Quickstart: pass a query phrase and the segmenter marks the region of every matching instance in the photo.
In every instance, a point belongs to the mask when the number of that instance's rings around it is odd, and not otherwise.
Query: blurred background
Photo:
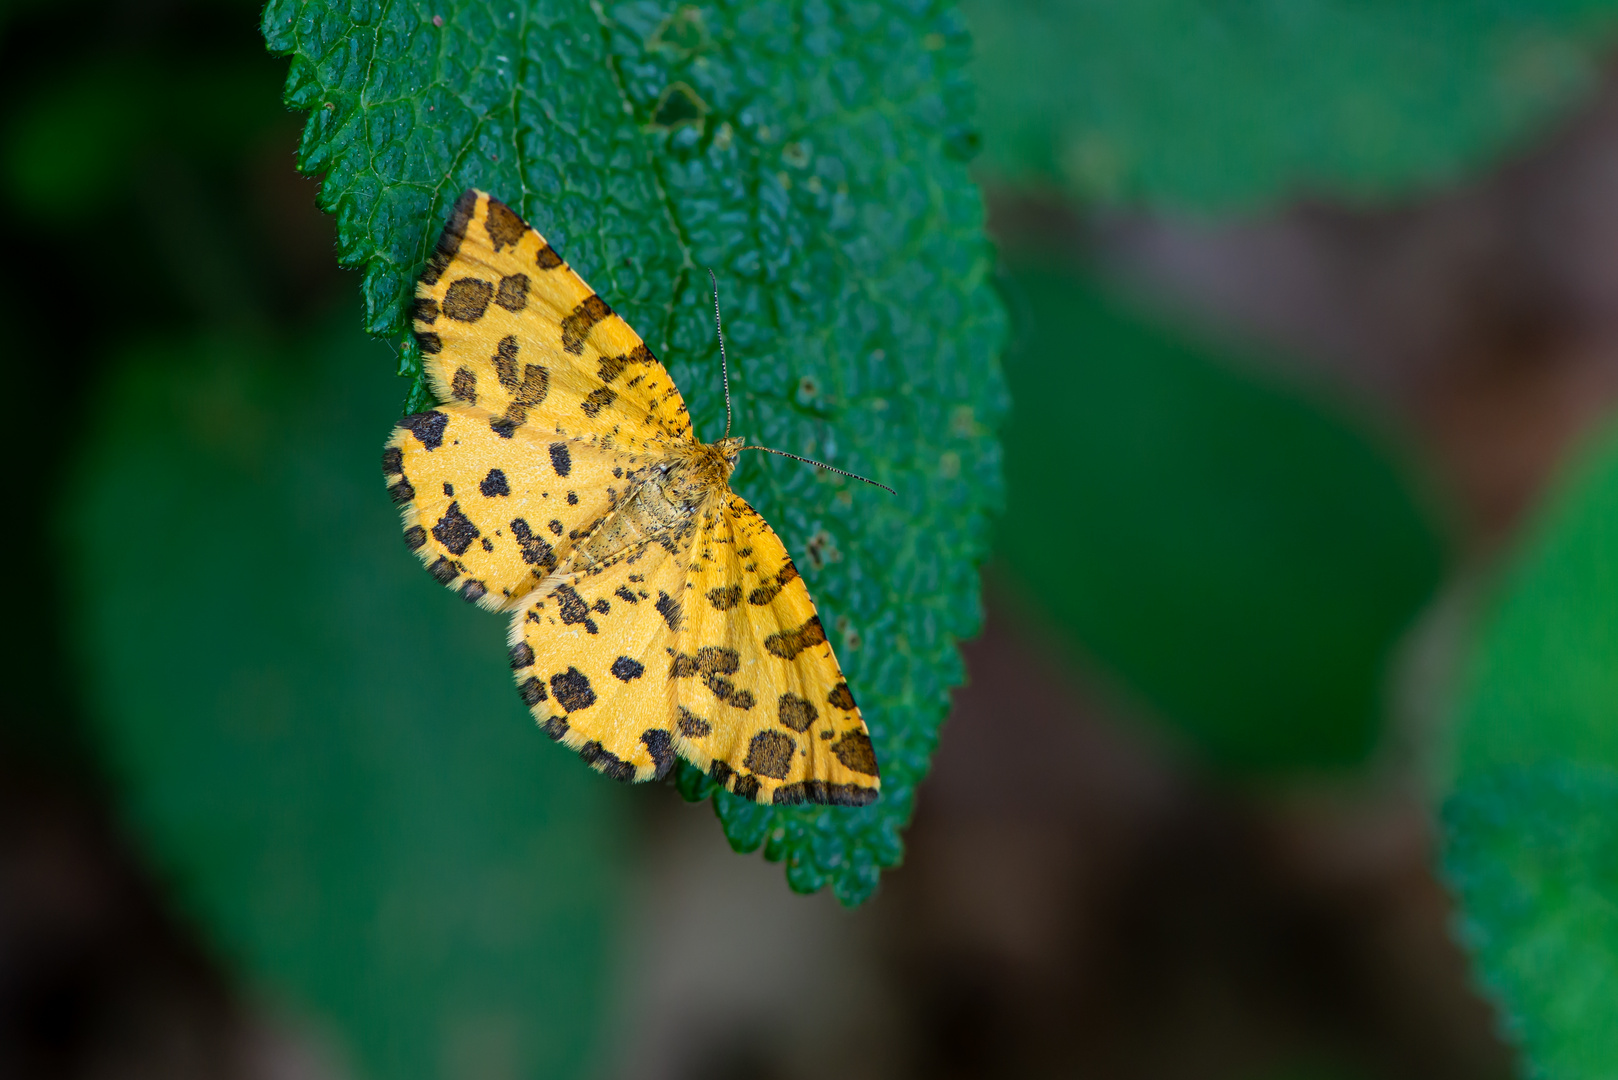
[[[1449,720],[1498,581],[1570,468],[1600,443],[1618,388],[1618,70],[1606,62],[1618,4],[1424,5],[1412,12],[1160,2],[968,4],[979,47],[982,177],[1014,331],[1005,366],[1016,410],[1004,434],[1008,504],[985,577],[987,614],[898,868],[859,910],[788,892],[778,867],[729,852],[707,806],[603,781],[535,735],[498,669],[502,625],[423,582],[376,481],[375,454],[405,390],[387,345],[360,334],[357,277],[336,268],[333,226],[291,164],[302,121],[279,104],[286,62],[267,55],[245,0],[92,0],[65,26],[59,5],[14,0],[0,9],[0,183],[8,320],[10,528],[0,530],[15,585],[0,743],[0,1075],[24,1077],[717,1077],[1505,1078],[1517,1061],[1454,933],[1454,904],[1434,869]],[[179,818],[217,823],[184,855],[136,840]],[[433,675],[438,698],[389,682],[403,665]]]

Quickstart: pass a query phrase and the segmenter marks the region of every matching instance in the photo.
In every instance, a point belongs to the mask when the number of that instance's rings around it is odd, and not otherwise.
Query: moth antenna
[[[732,420],[731,398],[728,383],[728,361],[726,357],[716,276],[711,268],[705,268],[709,274],[712,285],[717,339],[721,353],[722,372],[727,418],[725,437],[729,437]]]
[[[840,474],[886,490],[891,494],[898,494],[895,490],[886,485],[861,475],[838,468],[819,461],[776,449],[753,445],[745,445],[739,449],[750,450],[757,450],[783,456]]]

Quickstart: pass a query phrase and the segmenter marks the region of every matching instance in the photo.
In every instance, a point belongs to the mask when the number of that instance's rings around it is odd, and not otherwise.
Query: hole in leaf
[[[684,125],[700,125],[708,110],[707,106],[691,87],[682,82],[672,84],[664,90],[654,111],[652,122],[654,126],[670,129]]]

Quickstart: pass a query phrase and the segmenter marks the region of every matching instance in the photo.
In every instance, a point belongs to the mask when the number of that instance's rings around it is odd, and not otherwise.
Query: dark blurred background
[[[1466,169],[1372,196],[1305,184],[1221,213],[983,173],[1015,336],[1005,364],[1016,413],[1005,434],[1008,507],[986,580],[987,614],[899,868],[860,910],[789,894],[778,867],[729,853],[707,807],[603,782],[533,735],[499,671],[484,672],[502,628],[419,581],[373,475],[375,452],[404,392],[387,346],[360,335],[356,277],[336,269],[332,226],[292,164],[301,122],[279,104],[285,62],[264,54],[254,4],[230,0],[99,0],[76,11],[13,0],[0,14],[0,172],[9,321],[12,628],[0,744],[0,1075],[26,1077],[616,1076],[685,1078],[964,1077],[1498,1078],[1515,1066],[1448,930],[1452,904],[1434,875],[1428,760],[1484,574],[1513,539],[1566,455],[1611,412],[1618,372],[1618,79],[1604,74]],[[197,816],[218,821],[210,873],[178,873],[173,853],[137,839]],[[340,726],[348,756],[289,785],[268,747],[315,743]],[[459,819],[403,811],[413,784],[474,790]],[[510,758],[510,776],[456,775],[458,745]],[[388,686],[400,664],[444,673],[437,701]],[[365,965],[394,938],[436,958],[428,965]],[[355,882],[336,910],[310,882],[335,872]],[[262,854],[234,844],[247,819],[275,833]],[[426,985],[452,985],[452,1008],[424,1010]]]

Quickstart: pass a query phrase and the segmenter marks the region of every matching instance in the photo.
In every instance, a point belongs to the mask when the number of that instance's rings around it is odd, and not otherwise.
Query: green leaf
[[[121,794],[119,805],[190,914],[256,989],[342,1038],[364,1077],[579,1076],[600,1046],[631,826],[608,784],[538,741],[501,660],[503,629],[445,592],[421,588],[419,565],[399,541],[396,512],[378,494],[377,438],[398,395],[375,347],[350,330],[273,352],[233,340],[155,346],[117,364],[103,401],[88,414],[82,460],[63,492],[64,565],[94,568],[75,583],[86,706]]]
[[[1529,1053],[1529,1076],[1569,1080],[1612,1076],[1618,1065],[1612,1034],[1618,1015],[1618,834],[1618,769],[1563,761],[1508,768],[1469,777],[1445,804],[1442,822],[1447,840],[1444,861],[1445,873],[1463,905],[1458,931],[1477,959],[1486,986],[1502,1007],[1507,1035]]]
[[[796,555],[869,723],[883,773],[883,797],[867,809],[761,809],[722,794],[715,802],[731,843],[785,861],[794,889],[832,888],[845,903],[859,902],[900,855],[899,838],[962,666],[954,643],[979,625],[976,563],[985,551],[986,515],[999,496],[999,453],[992,434],[1005,404],[996,358],[1004,331],[978,195],[958,157],[970,105],[964,28],[948,3],[753,3],[719,6],[470,0],[384,4],[274,0],[262,23],[271,48],[291,55],[287,101],[310,112],[299,163],[326,176],[320,200],[338,216],[340,258],[364,269],[368,329],[399,336],[405,298],[453,199],[468,185],[492,191],[531,220],[665,361],[708,439],[722,434],[723,404],[703,266],[714,268],[723,289],[740,435],[874,477],[899,489],[897,497],[764,455],[752,455],[733,480]],[[407,343],[405,371],[420,372]]]
[[[1354,3],[1347,0],[1298,0],[1282,3],[1216,0],[965,0],[979,46],[976,71],[982,90],[986,173],[1006,183],[1060,186],[1084,200],[1144,202],[1170,208],[1226,212],[1304,194],[1373,200],[1442,185],[1511,149],[1595,86],[1618,24],[1618,5],[1609,0],[1527,0]]]
[[[1022,299],[1030,327],[1005,364],[1019,417],[1005,435],[1008,506],[995,547],[1025,598],[1218,765],[1241,773],[1340,767],[1360,761],[1379,737],[1386,664],[1397,639],[1432,593],[1443,569],[1443,546],[1404,468],[1360,426],[1303,393],[1252,377],[1252,360],[1232,357],[1158,323],[1063,269],[1032,264],[1017,270],[1010,287]]]
[[[1456,712],[1444,812],[1444,867],[1463,905],[1463,928],[1481,972],[1530,1062],[1529,1074],[1558,1080],[1618,1074],[1618,932],[1618,682],[1618,441],[1609,434],[1575,465],[1512,566],[1472,650]]]

